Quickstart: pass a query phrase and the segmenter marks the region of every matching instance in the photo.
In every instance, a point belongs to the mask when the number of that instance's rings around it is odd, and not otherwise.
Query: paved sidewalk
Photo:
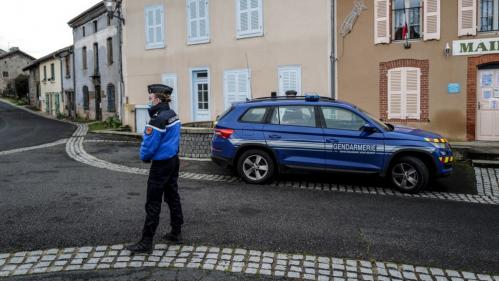
[[[185,268],[198,270],[215,271],[256,275],[282,277],[311,280],[367,280],[371,281],[380,280],[470,280],[499,281],[499,276],[462,271],[388,262],[345,259],[312,255],[270,252],[237,248],[224,248],[189,245],[178,245],[156,244],[152,254],[131,256],[123,244],[119,245],[56,249],[0,254],[0,277],[28,275],[59,272],[103,270],[108,269],[143,268],[151,267],[158,268]]]

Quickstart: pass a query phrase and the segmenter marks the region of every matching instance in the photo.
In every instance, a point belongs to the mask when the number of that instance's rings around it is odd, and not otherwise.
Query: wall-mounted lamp
[[[445,46],[444,52],[445,56],[449,56],[451,53],[451,48],[449,43],[447,42]]]
[[[121,17],[121,14],[119,9],[121,4],[121,1],[115,0],[104,0],[104,3],[108,13],[109,18],[111,19],[114,17],[115,17],[122,21],[123,25],[125,25],[125,19]]]

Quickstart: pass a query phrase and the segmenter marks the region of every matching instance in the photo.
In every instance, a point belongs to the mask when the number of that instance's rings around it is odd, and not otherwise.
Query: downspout
[[[336,0],[331,0],[331,18],[330,16],[331,24],[331,51],[330,58],[331,80],[331,96],[332,98],[336,98],[336,64],[335,43],[336,45],[335,39],[336,35],[335,28],[336,28],[335,23],[335,12]]]
[[[72,67],[73,71],[72,75],[73,83],[73,106],[72,110],[71,110],[74,116],[73,116],[76,120],[77,114],[76,108],[77,100],[77,94],[76,96],[77,91],[76,84],[76,80],[75,63],[76,63],[75,59],[75,55],[76,51],[75,50],[75,30],[73,27],[73,42],[72,61]]]
[[[120,0],[120,4],[118,8],[118,37],[119,45],[118,43],[119,57],[119,62],[120,94],[120,118],[123,123],[124,120],[124,100],[125,94],[124,81],[123,72],[122,51],[122,24],[121,15],[122,3]]]
[[[62,57],[59,57],[60,64],[60,68],[61,84],[61,95],[60,93],[61,100],[61,104],[65,105],[64,98],[64,86],[63,70],[63,66]],[[64,112],[65,107],[64,105],[62,113],[63,112]]]

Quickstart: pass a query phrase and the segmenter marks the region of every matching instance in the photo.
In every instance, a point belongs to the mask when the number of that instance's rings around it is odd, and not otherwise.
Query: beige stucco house
[[[292,89],[300,93],[315,92],[325,96],[331,96],[331,66],[330,59],[332,42],[331,33],[331,0],[150,0],[140,1],[124,0],[123,11],[126,22],[124,29],[123,54],[125,89],[125,108],[124,123],[140,131],[145,124],[144,118],[139,115],[147,101],[147,84],[162,83],[172,86],[175,90],[172,106],[178,113],[182,122],[213,120],[234,102],[257,97],[269,96],[274,91],[280,94]]]
[[[338,35],[337,41],[338,91],[339,98],[356,104],[368,111],[388,122],[408,125],[438,132],[452,139],[485,140],[499,140],[499,4],[497,0],[365,0],[365,6],[350,32],[345,36]],[[342,22],[351,15],[354,7],[353,1],[337,1],[338,34],[341,32]],[[408,36],[404,40],[404,25],[408,21]]]

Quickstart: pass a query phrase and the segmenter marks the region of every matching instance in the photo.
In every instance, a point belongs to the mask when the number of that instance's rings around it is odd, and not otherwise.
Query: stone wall
[[[213,134],[213,129],[208,128],[182,127],[181,132],[181,139],[179,157],[198,158],[209,158],[211,153],[211,141]]]

